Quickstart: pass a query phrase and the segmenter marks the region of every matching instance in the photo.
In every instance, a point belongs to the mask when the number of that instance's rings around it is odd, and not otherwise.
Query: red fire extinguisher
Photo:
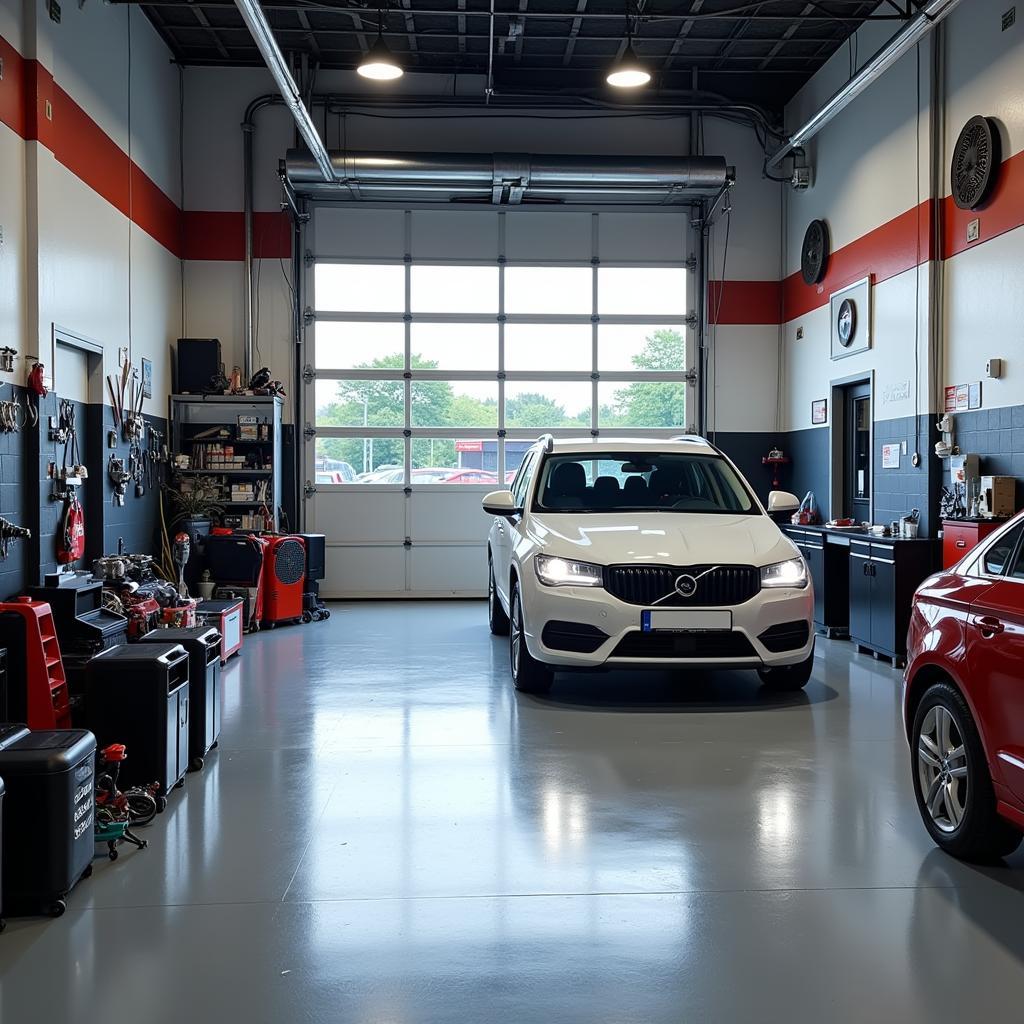
[[[82,505],[73,492],[69,492],[65,499],[62,527],[58,536],[57,549],[57,561],[62,564],[68,564],[76,561],[84,557],[85,539],[84,516]]]

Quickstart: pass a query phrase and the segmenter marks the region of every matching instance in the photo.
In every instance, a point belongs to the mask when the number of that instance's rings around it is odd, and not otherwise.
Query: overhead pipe
[[[327,151],[275,39],[258,0],[235,0],[235,4],[250,32],[295,121],[299,134],[311,153],[325,181],[332,180],[333,171]]]
[[[334,180],[329,188],[346,189],[357,195],[386,192],[441,193],[489,196],[494,203],[518,204],[526,195],[556,197],[560,195],[664,197],[665,192],[692,190],[714,192],[735,180],[735,172],[722,157],[692,156],[685,157],[579,156],[543,155],[332,151],[330,155]],[[287,155],[285,164],[288,179],[299,192],[323,191],[316,166],[305,153],[292,150]]]
[[[931,0],[842,87],[789,138],[767,161],[767,168],[774,168],[785,158],[816,135],[859,95],[883,75],[887,70],[931,32],[935,26],[958,6],[961,0]]]

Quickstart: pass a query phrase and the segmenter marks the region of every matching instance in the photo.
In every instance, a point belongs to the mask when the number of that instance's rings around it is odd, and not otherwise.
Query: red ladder
[[[19,597],[15,601],[0,603],[0,612],[11,612],[22,616],[25,628],[26,696],[27,724],[31,730],[71,729],[70,700],[66,678],[50,605],[27,597]]]

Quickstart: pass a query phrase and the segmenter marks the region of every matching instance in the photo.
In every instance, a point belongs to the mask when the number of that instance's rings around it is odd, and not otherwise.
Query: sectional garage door
[[[377,209],[328,205],[315,208],[307,239],[307,409],[306,477],[313,490],[307,499],[307,524],[328,538],[327,597],[482,596],[486,582],[485,540],[488,522],[480,510],[480,496],[510,480],[529,444],[543,431],[563,436],[672,434],[690,425],[693,389],[685,381],[692,357],[691,242],[687,209],[627,211]]]

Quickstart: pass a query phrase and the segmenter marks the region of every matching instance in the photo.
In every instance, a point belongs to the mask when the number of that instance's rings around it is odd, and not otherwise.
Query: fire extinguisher
[[[66,494],[61,531],[58,536],[57,549],[57,562],[66,565],[84,557],[85,541],[84,514],[82,505],[72,490]]]

